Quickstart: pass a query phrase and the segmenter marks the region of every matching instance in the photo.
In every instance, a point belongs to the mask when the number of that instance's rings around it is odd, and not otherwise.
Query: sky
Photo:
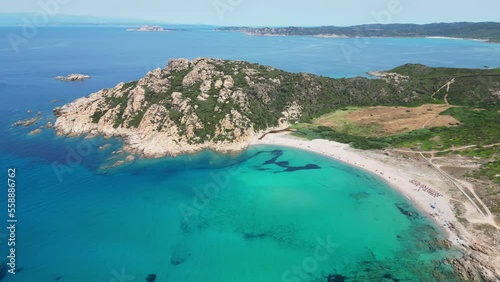
[[[500,22],[500,0],[490,0],[463,1],[455,0],[300,0],[183,0],[24,0],[20,1],[0,0],[0,13],[16,13],[20,12],[37,13],[51,13],[89,16],[130,18],[181,24],[196,24],[252,26],[306,26],[335,25],[342,26],[373,23],[419,23],[470,21],[474,22],[485,21],[493,21]]]

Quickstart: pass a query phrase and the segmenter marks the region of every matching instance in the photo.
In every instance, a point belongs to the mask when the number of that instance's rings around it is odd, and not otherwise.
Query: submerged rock
[[[146,279],[147,282],[152,282],[156,281],[157,275],[155,274],[149,274]]]
[[[102,145],[97,148],[100,150],[104,150],[110,147],[112,145],[108,144],[104,144],[106,145]]]
[[[30,135],[36,135],[40,133],[41,133],[41,129],[37,128],[39,129],[36,129],[28,133]]]
[[[327,278],[327,282],[341,282],[345,281],[347,277],[339,274],[331,274],[326,277]]]
[[[27,127],[37,123],[39,119],[39,117],[33,117],[35,118],[20,120],[11,125],[14,126],[22,126]]]
[[[402,214],[406,216],[411,219],[416,219],[420,218],[419,214],[410,210],[408,205],[399,203],[400,204],[395,204],[397,208],[400,212]]]
[[[172,257],[170,261],[170,264],[176,266],[181,264],[185,262],[185,259],[184,258],[176,257]]]
[[[245,239],[248,240],[259,239],[263,239],[267,237],[269,235],[265,233],[245,233],[244,236]]]

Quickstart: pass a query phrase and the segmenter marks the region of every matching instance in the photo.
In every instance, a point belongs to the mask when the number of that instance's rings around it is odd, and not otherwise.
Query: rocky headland
[[[157,68],[139,80],[120,84],[110,89],[104,89],[87,97],[82,98],[54,110],[57,120],[54,125],[58,134],[73,136],[85,135],[123,138],[126,142],[126,148],[147,157],[176,156],[185,153],[192,153],[207,149],[222,152],[236,152],[247,148],[252,140],[269,131],[285,128],[300,121],[307,121],[322,114],[346,105],[367,106],[371,105],[416,104],[432,100],[427,93],[415,90],[415,85],[421,83],[418,77],[401,76],[396,74],[375,80],[366,78],[334,79],[302,73],[290,73],[270,67],[246,62],[200,58],[191,61],[184,59],[172,59],[164,69]],[[407,65],[399,68],[414,70],[425,73],[434,69],[419,65]],[[466,99],[492,99],[489,95],[485,98],[476,93],[469,93]]]
[[[75,136],[85,134],[125,138],[128,149],[148,157],[176,156],[185,153],[192,153],[207,149],[221,152],[240,151],[248,147],[251,141],[259,131],[267,129],[263,127],[257,127],[251,116],[255,114],[251,112],[255,98],[264,103],[258,107],[272,103],[268,92],[280,84],[281,80],[268,81],[263,78],[258,70],[243,62],[231,62],[231,67],[221,60],[201,59],[190,61],[183,59],[171,60],[165,69],[157,69],[150,72],[143,78],[136,82],[122,83],[111,89],[105,89],[54,110],[57,119],[55,126],[57,134]],[[283,112],[278,114],[279,118],[268,121],[269,126],[288,126],[288,121],[297,120],[300,115],[300,107],[293,103],[283,106]],[[242,84],[250,88],[243,90]]]

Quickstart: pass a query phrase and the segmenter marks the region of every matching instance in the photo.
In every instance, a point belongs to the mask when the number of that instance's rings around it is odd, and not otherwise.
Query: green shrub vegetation
[[[322,126],[315,128],[309,128],[304,126],[300,126],[295,134],[299,136],[311,139],[325,139],[348,144],[355,148],[362,149],[380,149],[389,148],[406,147],[424,151],[435,150],[443,151],[436,156],[443,156],[449,154],[458,154],[470,157],[479,157],[483,159],[487,159],[496,158],[495,161],[490,162],[473,174],[474,177],[485,178],[498,182],[500,173],[499,150],[500,146],[496,146],[485,148],[481,146],[500,143],[500,107],[479,110],[475,108],[467,107],[455,107],[441,113],[443,115],[451,115],[462,123],[455,127],[438,127],[434,128],[417,130],[410,132],[392,136],[380,137],[368,137],[338,132],[331,128]],[[453,151],[447,150],[453,147],[460,147],[469,145],[477,145],[478,147],[463,151]]]
[[[137,81],[126,83],[122,88],[123,95],[119,97],[107,96],[103,108],[119,110],[113,126],[138,127],[146,111],[153,105],[160,105],[165,107],[171,120],[177,125],[181,133],[187,130],[181,121],[184,115],[172,106],[172,93],[179,91],[199,118],[204,128],[196,129],[197,139],[192,142],[203,142],[213,137],[218,123],[234,109],[250,120],[254,130],[261,130],[277,125],[279,120],[291,104],[298,104],[302,110],[299,122],[307,124],[317,117],[342,109],[348,110],[352,107],[381,106],[420,106],[428,103],[445,104],[446,88],[432,97],[433,93],[453,79],[447,99],[453,107],[440,114],[453,116],[461,123],[457,126],[422,129],[392,136],[367,137],[366,133],[378,131],[377,127],[350,127],[337,131],[330,128],[306,126],[298,127],[297,135],[312,139],[323,138],[349,144],[356,148],[365,149],[381,149],[391,147],[406,147],[422,150],[434,150],[443,151],[457,146],[474,145],[485,146],[500,141],[499,129],[500,93],[500,69],[468,69],[434,68],[416,64],[407,64],[388,71],[398,73],[409,78],[397,80],[371,79],[361,77],[336,79],[309,74],[291,73],[261,65],[238,61],[211,61],[214,70],[219,72],[212,80],[212,87],[208,92],[209,97],[204,101],[199,100],[201,81],[189,86],[183,85],[183,79],[194,67],[163,74],[169,81],[165,91],[157,93],[144,86],[145,98],[142,108],[129,117],[124,114],[128,103],[129,94],[137,85]],[[242,91],[247,103],[244,108],[230,98],[227,103],[218,103],[221,89],[214,89],[215,82],[227,75],[233,76],[234,84],[231,91]],[[97,123],[107,111],[99,109],[91,116],[92,122]],[[249,75],[252,83],[248,83],[245,78],[249,69],[253,69],[253,75]],[[483,174],[490,176],[491,168]],[[230,135],[223,138],[231,139]]]
[[[352,135],[335,131],[330,128],[321,126],[315,129],[305,131],[299,128],[297,135],[308,136],[307,132],[318,134],[323,138],[349,144],[356,148],[363,149],[377,149],[389,147],[406,147],[415,148],[421,150],[444,150],[454,147],[466,146],[471,144],[482,146],[497,143],[500,139],[500,116],[499,109],[477,110],[473,108],[463,107],[455,107],[441,113],[443,115],[451,115],[462,123],[454,127],[438,127],[427,129],[422,129],[393,136],[381,137],[368,137]]]

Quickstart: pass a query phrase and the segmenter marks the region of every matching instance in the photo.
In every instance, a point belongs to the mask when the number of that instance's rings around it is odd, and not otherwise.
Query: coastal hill
[[[57,118],[55,125],[57,134],[75,136],[85,134],[123,137],[129,149],[149,157],[173,156],[208,149],[224,152],[241,150],[247,147],[253,139],[268,131],[287,128],[291,125],[308,122],[320,116],[348,106],[415,106],[431,103],[444,103],[443,93],[431,94],[454,78],[454,95],[446,95],[446,102],[457,106],[478,107],[497,107],[500,103],[500,69],[483,70],[432,68],[421,65],[407,65],[385,72],[374,73],[379,79],[360,78],[335,79],[302,73],[290,73],[270,67],[241,61],[229,61],[214,59],[198,59],[191,61],[184,59],[174,59],[169,62],[166,68],[153,70],[140,80],[120,84],[113,88],[103,90],[53,110]],[[390,142],[362,137],[362,143],[359,139],[346,140],[367,148],[395,145],[395,138]],[[324,134],[326,138],[334,139],[338,137],[331,134]]]
[[[227,31],[242,32],[250,35],[267,36],[306,36],[329,37],[443,37],[484,40],[486,41],[500,43],[500,23],[490,22],[474,23],[462,22],[456,23],[437,23],[421,25],[413,24],[389,24],[385,25],[379,24],[372,24],[344,27],[331,26],[313,27],[280,27],[276,28],[226,27],[218,28],[219,31]]]

